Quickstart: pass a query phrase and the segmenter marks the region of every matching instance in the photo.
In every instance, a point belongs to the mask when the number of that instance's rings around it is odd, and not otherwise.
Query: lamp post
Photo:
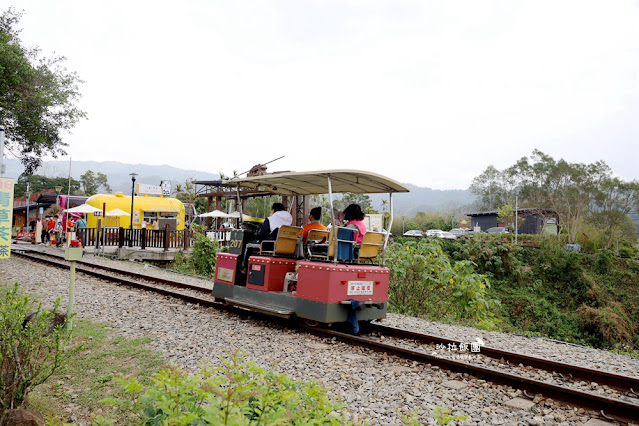
[[[30,197],[30,187],[29,182],[27,182],[26,195],[26,226],[27,232],[30,232],[29,213]]]
[[[130,226],[129,241],[129,247],[132,247],[133,243],[132,232],[133,228],[134,210],[134,203],[135,187],[135,183],[137,175],[136,173],[132,173],[130,174],[132,181],[132,185],[131,206]]]

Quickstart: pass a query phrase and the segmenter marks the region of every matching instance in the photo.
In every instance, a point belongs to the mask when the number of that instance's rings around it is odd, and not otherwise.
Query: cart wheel
[[[304,321],[307,326],[311,327],[315,327],[319,324],[318,323],[317,321],[305,319]]]

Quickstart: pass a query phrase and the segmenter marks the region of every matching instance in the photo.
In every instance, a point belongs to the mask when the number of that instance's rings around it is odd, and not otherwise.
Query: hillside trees
[[[559,224],[572,244],[577,240],[579,225],[585,221],[596,222],[606,229],[608,237],[606,247],[610,245],[615,232],[625,223],[627,214],[638,205],[639,197],[639,182],[625,182],[613,177],[610,167],[604,161],[598,161],[591,164],[569,163],[563,159],[557,160],[536,149],[530,157],[522,157],[517,163],[501,172],[491,166],[473,181],[471,189],[484,203],[484,208],[491,206],[485,203],[492,200],[506,204],[514,204],[514,194],[518,195],[521,205],[535,209],[542,213],[547,209],[552,209],[559,216]]]
[[[26,192],[27,183],[29,183],[29,189],[30,193],[33,193],[54,188],[58,186],[63,188],[63,192],[66,193],[69,187],[69,179],[65,177],[50,178],[45,176],[37,175],[31,175],[22,174],[19,177],[15,185],[15,197],[25,196]],[[81,186],[80,182],[72,178],[70,184],[71,190],[71,194],[75,194],[79,191]]]
[[[81,119],[87,116],[76,104],[80,97],[78,86],[81,81],[76,73],[68,71],[63,65],[65,57],[43,57],[38,47],[31,48],[23,46],[19,37],[20,30],[16,28],[22,14],[17,12],[12,7],[0,15],[0,126],[4,127],[6,135],[5,146],[25,165],[25,174],[32,174],[41,164],[43,156],[48,155],[55,157],[66,154],[64,149],[67,145],[62,138],[63,131],[69,131]]]

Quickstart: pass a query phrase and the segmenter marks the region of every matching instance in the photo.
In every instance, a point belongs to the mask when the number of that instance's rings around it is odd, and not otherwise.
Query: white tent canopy
[[[120,209],[117,208],[110,211],[106,212],[106,216],[112,217],[117,216],[130,216],[130,214]]]
[[[221,211],[217,210],[213,210],[213,211],[198,215],[198,217],[205,218],[209,217],[216,218],[226,218],[230,217],[229,215]]]
[[[83,204],[66,210],[66,212],[71,213],[81,213],[85,214],[92,213],[101,212],[102,210],[87,204]]]

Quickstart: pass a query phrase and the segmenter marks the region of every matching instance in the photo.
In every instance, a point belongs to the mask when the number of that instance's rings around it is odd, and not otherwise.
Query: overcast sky
[[[270,165],[268,171],[350,168],[374,171],[403,182],[439,189],[465,189],[490,163],[501,170],[536,149],[571,162],[606,161],[616,174],[627,180],[639,177],[639,1],[514,1],[402,1],[162,1],[10,0],[10,4],[26,13],[21,22],[23,44],[40,46],[44,53],[67,56],[66,66],[83,78],[81,107],[90,115],[66,139],[72,160],[116,161],[149,164],[163,164],[217,173],[243,172],[255,164],[286,156]]]

